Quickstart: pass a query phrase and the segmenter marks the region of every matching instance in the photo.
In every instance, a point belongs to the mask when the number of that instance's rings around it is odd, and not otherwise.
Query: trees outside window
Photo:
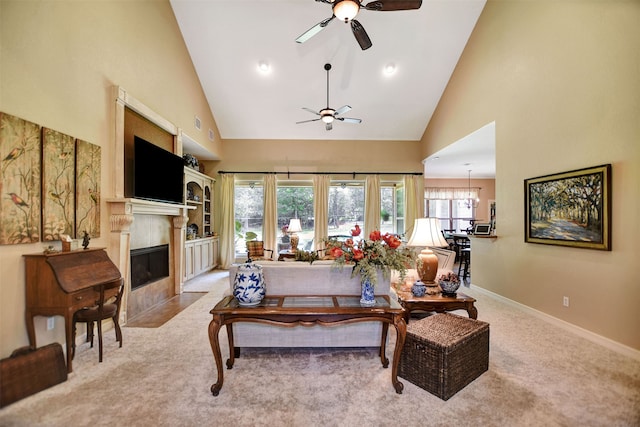
[[[282,237],[282,227],[287,226],[291,218],[299,218],[302,226],[302,232],[297,233],[300,239],[299,248],[309,251],[313,248],[314,230],[315,225],[313,189],[312,185],[279,185],[277,189],[277,213],[278,217],[276,235]],[[332,184],[329,190],[328,223],[328,236],[348,236],[356,223],[364,229],[365,192],[363,183],[355,181]],[[263,204],[264,193],[262,183],[249,183],[237,182],[234,195],[236,231],[235,248],[237,256],[243,256],[246,252],[246,233],[255,233],[257,240],[262,240],[264,219]],[[403,187],[396,184],[382,184],[381,189],[381,232],[403,234],[404,228]]]

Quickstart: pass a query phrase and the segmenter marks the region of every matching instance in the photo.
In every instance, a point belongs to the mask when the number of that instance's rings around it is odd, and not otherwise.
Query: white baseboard
[[[566,330],[623,355],[630,357],[636,360],[640,361],[640,351],[605,337],[597,334],[565,321],[505,297],[498,294],[475,285],[471,284],[470,287],[474,290],[526,312],[540,319],[560,327]]]

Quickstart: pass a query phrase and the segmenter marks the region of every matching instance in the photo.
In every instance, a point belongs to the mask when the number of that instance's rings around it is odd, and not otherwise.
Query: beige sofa
[[[299,326],[288,328],[262,324],[241,322],[234,324],[234,346],[239,347],[379,347],[383,325],[379,322],[369,322],[332,326]],[[351,279],[351,267],[345,267],[341,270],[333,268],[333,261],[316,261],[312,264],[305,262],[289,262],[265,261],[256,263],[262,265],[267,295],[360,295],[361,288],[359,275]],[[390,291],[390,279],[384,279],[380,273],[375,290],[375,295],[388,295]],[[237,266],[233,264],[229,271],[230,292],[232,292]]]

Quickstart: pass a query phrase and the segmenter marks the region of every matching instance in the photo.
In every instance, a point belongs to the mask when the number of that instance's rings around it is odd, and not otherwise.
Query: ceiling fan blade
[[[356,19],[351,20],[351,25],[352,31],[354,35],[362,50],[366,50],[372,46],[372,43],[364,28]]]
[[[335,111],[334,115],[338,115],[346,112],[352,109],[349,105],[344,105],[344,106],[336,110]]]
[[[302,109],[309,112],[319,116],[320,114],[316,111],[309,108],[303,107],[302,108]]]
[[[332,130],[332,123],[326,123],[326,130],[328,131]]]
[[[331,17],[324,20],[314,26],[298,37],[295,41],[298,43],[303,43],[318,33],[328,25],[335,17],[333,14]]]
[[[298,124],[304,123],[318,121],[322,119],[318,118],[316,119],[312,119],[303,121],[299,121],[295,123]]]
[[[366,6],[362,6],[367,10],[380,11],[389,11],[410,10],[419,9],[422,4],[422,0],[379,0],[368,3]]]
[[[336,117],[335,120],[338,120],[349,123],[361,123],[362,121],[361,119],[355,118],[348,118]]]

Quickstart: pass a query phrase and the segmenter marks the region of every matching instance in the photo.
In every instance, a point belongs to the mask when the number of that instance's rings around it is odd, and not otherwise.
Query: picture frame
[[[597,166],[537,177],[524,180],[525,218],[525,242],[531,243],[555,245],[611,251],[611,164]]]
[[[492,226],[491,223],[475,223],[474,228],[473,235],[480,236],[487,236],[491,235],[492,230]]]

